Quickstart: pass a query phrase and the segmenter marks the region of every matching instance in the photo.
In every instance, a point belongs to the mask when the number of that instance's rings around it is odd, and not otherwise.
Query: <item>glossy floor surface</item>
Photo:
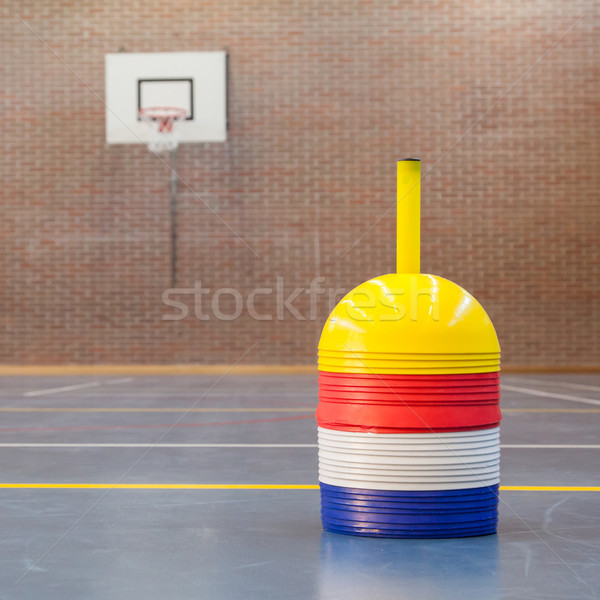
[[[503,375],[500,522],[498,535],[454,540],[395,540],[352,537],[321,532],[314,413],[317,401],[316,377],[308,376],[227,376],[87,377],[4,377],[0,379],[0,600],[191,599],[214,600],[317,599],[340,600],[369,599],[592,599],[600,596],[600,375]]]

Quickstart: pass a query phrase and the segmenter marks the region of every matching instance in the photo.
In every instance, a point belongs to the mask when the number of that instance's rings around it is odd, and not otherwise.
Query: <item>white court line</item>
[[[587,444],[501,444],[499,448],[518,449],[600,449],[600,445]]]
[[[161,444],[149,443],[0,443],[0,448],[316,448],[318,444],[250,444],[206,443],[165,443]]]
[[[54,388],[49,388],[40,390],[36,390],[23,393],[23,396],[30,397],[53,394],[63,392],[96,387],[106,384],[110,385],[122,383],[130,382],[134,379],[130,377],[128,378],[121,378],[104,381],[95,381],[86,383],[76,384]]]
[[[591,385],[573,383],[571,382],[566,382],[550,380],[545,380],[533,378],[523,378],[519,377],[518,381],[524,381],[522,382],[554,386],[565,387],[569,388],[587,390],[592,391],[596,391],[600,392],[600,387]]]
[[[504,390],[518,392],[541,397],[552,398],[595,405],[600,405],[600,400],[587,398],[583,398],[564,394],[559,394],[524,388],[502,384],[500,389]]]
[[[165,443],[161,444],[147,443],[0,443],[0,448],[317,448],[319,444],[246,444],[224,443]],[[570,444],[501,444],[500,449],[600,449],[600,445]]]
[[[102,382],[95,381],[91,382],[71,385],[54,388],[49,388],[40,390],[36,390],[23,393],[23,396],[29,397],[52,394],[62,392],[88,388],[100,386]]]

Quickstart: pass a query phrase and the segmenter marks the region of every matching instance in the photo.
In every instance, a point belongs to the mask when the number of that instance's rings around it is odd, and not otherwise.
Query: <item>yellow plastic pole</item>
[[[420,182],[421,168],[419,159],[409,158],[400,160],[397,164],[397,273],[420,273]]]

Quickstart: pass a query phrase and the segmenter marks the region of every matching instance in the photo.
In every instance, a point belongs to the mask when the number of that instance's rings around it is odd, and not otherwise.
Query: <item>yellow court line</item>
[[[262,375],[317,374],[317,364],[307,365],[275,365],[271,364],[259,365],[230,365],[226,364],[216,365],[190,364],[149,365],[131,364],[99,364],[91,365],[69,364],[61,365],[0,365],[0,376],[14,376],[29,375],[33,376],[50,375],[179,375]]]
[[[142,408],[126,407],[112,408],[92,407],[88,408],[80,407],[67,408],[59,407],[0,407],[0,412],[12,413],[29,412],[79,412],[83,413],[106,412],[127,413],[132,412],[136,413],[140,412],[151,413],[251,413],[274,412],[313,412],[315,407],[260,408],[184,408],[180,407],[166,408]]]
[[[103,489],[126,490],[318,490],[320,486],[312,484],[308,485],[282,484],[146,484],[76,483],[0,483],[0,489]],[[600,486],[593,487],[579,486],[500,486],[501,491],[555,491],[578,492],[600,492]]]
[[[251,375],[300,374],[317,374],[317,368],[316,364],[288,365],[264,364],[237,365],[173,364],[166,365],[162,364],[100,364],[86,365],[82,364],[28,365],[2,364],[0,368],[0,376],[11,376],[30,375],[34,376],[49,375],[212,375],[235,374]],[[526,366],[510,365],[503,365],[502,372],[506,374],[573,373],[600,373],[600,364],[585,366],[559,366],[537,365]]]
[[[587,486],[500,486],[500,491],[556,491],[579,492],[600,492],[600,487],[594,486],[589,487]]]

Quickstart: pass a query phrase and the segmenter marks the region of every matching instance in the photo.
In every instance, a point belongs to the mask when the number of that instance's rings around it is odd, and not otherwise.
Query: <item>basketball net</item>
[[[140,119],[148,123],[151,128],[152,134],[147,143],[147,146],[150,151],[156,154],[175,150],[179,144],[179,139],[177,135],[177,125],[182,121],[188,118],[188,114],[185,109],[174,107],[147,107],[139,110]]]

